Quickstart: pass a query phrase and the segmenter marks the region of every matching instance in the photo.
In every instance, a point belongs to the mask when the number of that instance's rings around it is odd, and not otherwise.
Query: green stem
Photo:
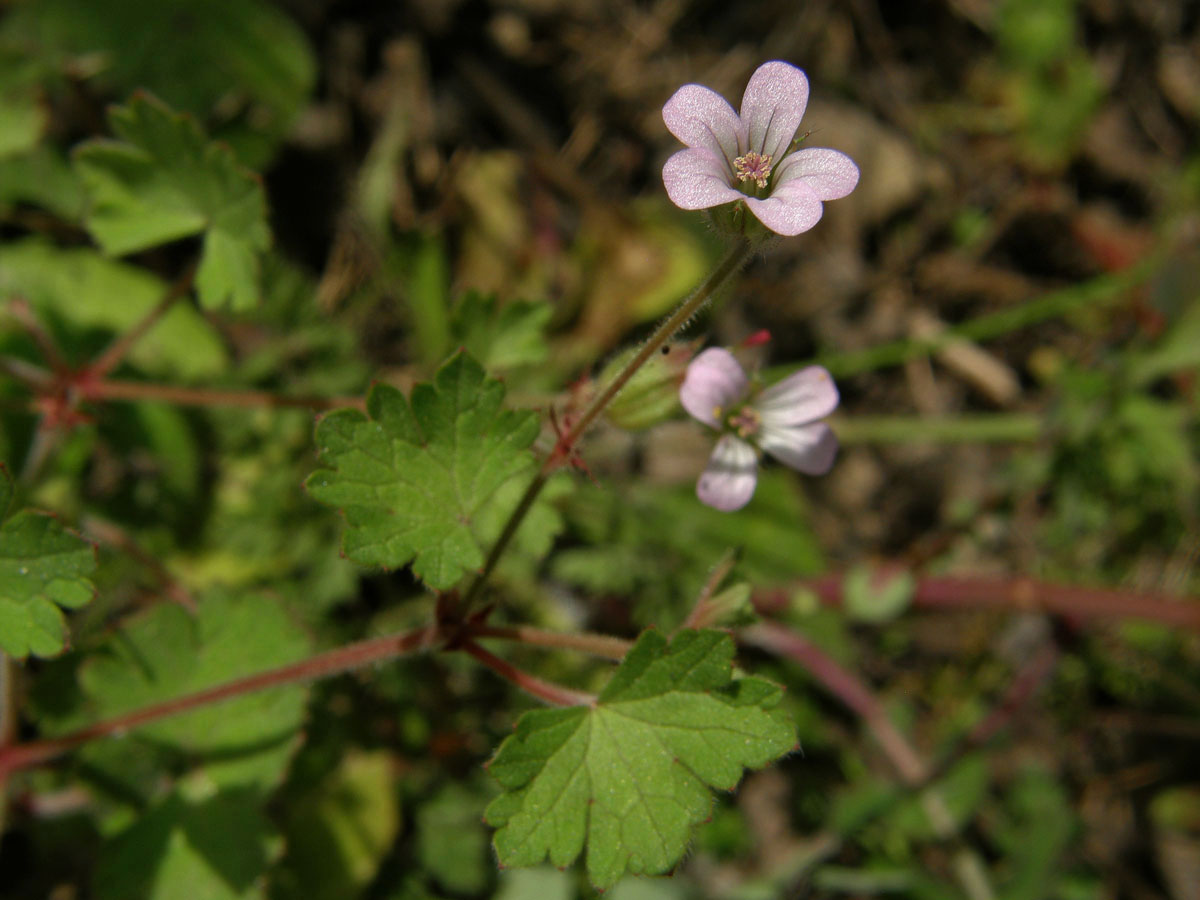
[[[595,397],[565,435],[561,436],[507,520],[482,569],[463,596],[461,611],[464,615],[478,598],[521,523],[553,472],[569,460],[584,433],[640,368],[677,332],[713,298],[720,289],[749,259],[754,244],[740,237],[709,275],[677,309],[659,325],[638,351],[599,395]]]
[[[1129,290],[1145,281],[1157,268],[1160,261],[1159,254],[1152,254],[1140,262],[1122,271],[1100,277],[1034,298],[1016,307],[981,316],[961,325],[948,329],[932,338],[899,340],[859,351],[824,355],[817,360],[837,378],[903,363],[912,359],[934,354],[958,340],[986,341],[1049,319],[1057,318],[1083,306],[1096,306],[1116,301]]]
[[[999,413],[948,417],[929,418],[909,416],[856,417],[832,420],[832,424],[840,442],[845,445],[871,443],[1024,443],[1036,441],[1041,435],[1043,426],[1040,416],[1018,413]]]

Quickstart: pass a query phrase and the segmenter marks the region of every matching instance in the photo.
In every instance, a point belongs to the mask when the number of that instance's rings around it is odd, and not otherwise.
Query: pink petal
[[[748,381],[744,371],[730,352],[722,348],[709,348],[698,355],[689,365],[680,393],[681,404],[694,418],[714,428],[721,428],[720,420],[746,393]]]
[[[747,148],[771,156],[773,161],[779,162],[794,137],[804,113],[809,93],[808,81],[803,71],[785,62],[773,61],[761,65],[752,76],[743,94],[740,117],[747,130]]]
[[[850,157],[838,151],[824,148],[807,148],[798,151],[786,157],[775,169],[776,192],[781,187],[796,180],[801,180],[810,187],[820,201],[839,199],[846,196],[854,190],[860,177],[859,169]]]
[[[733,109],[725,99],[709,88],[696,84],[687,84],[677,90],[664,106],[662,113],[664,122],[671,133],[690,148],[706,148],[725,162],[727,171],[733,172],[733,161],[740,153],[739,149],[745,140],[744,127]]]
[[[721,511],[728,512],[740,509],[748,503],[755,491],[757,474],[757,457],[752,446],[731,435],[725,435],[717,442],[707,467],[697,482],[697,497],[705,504]]]
[[[744,197],[746,204],[756,217],[771,230],[781,235],[792,236],[811,229],[819,220],[823,212],[823,205],[804,179],[796,179],[786,184],[776,186],[770,197],[763,199]]]
[[[813,475],[825,474],[832,466],[838,447],[837,440],[831,429],[823,422],[807,425],[781,428],[764,426],[758,437],[759,447],[789,467],[806,474]]]
[[[787,427],[814,422],[830,414],[837,406],[839,399],[838,390],[829,372],[821,366],[811,366],[800,370],[763,391],[754,406],[761,415],[764,427]]]
[[[744,195],[729,186],[729,174],[720,158],[705,148],[694,148],[676,152],[666,162],[663,169],[663,180],[669,197],[674,204],[686,210],[704,209],[741,199]]]

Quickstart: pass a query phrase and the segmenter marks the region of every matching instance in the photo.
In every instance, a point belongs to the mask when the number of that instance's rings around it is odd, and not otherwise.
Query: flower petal
[[[741,199],[744,195],[729,186],[729,176],[720,158],[705,148],[694,148],[676,152],[666,162],[663,169],[663,180],[669,197],[674,204],[686,210],[704,209]]]
[[[748,383],[747,376],[733,355],[723,348],[709,348],[701,353],[689,364],[683,385],[680,390],[680,403],[696,419],[714,428],[720,428],[723,415],[746,394]]]
[[[757,457],[752,446],[732,435],[725,435],[717,442],[707,467],[697,482],[697,497],[705,504],[721,511],[730,512],[741,508],[747,504],[754,494],[757,476]]]
[[[852,192],[858,183],[860,172],[853,160],[845,154],[835,150],[824,148],[806,148],[789,155],[775,169],[775,179],[776,191],[781,187],[795,180],[801,180],[811,188],[817,198],[823,201],[843,198]]]
[[[838,447],[836,436],[826,424],[820,423],[790,427],[767,427],[765,423],[758,437],[759,447],[792,469],[811,475],[825,474],[832,466]]]
[[[740,118],[747,131],[747,148],[769,156],[778,163],[794,137],[805,110],[809,94],[808,80],[802,70],[782,61],[772,61],[764,64],[755,71],[746,87],[742,100]]]
[[[733,172],[733,161],[740,153],[739,147],[745,142],[745,129],[737,114],[725,99],[709,88],[696,84],[687,84],[678,89],[662,108],[663,121],[671,133],[690,148],[706,148],[719,158],[724,158],[727,172]]]
[[[744,197],[746,204],[756,217],[771,230],[781,235],[792,236],[811,229],[819,220],[823,212],[823,205],[804,179],[795,179],[786,184],[776,186],[771,195],[765,199]]]
[[[754,407],[761,415],[764,427],[787,427],[814,422],[830,414],[836,407],[839,401],[839,393],[830,373],[821,366],[810,366],[799,371],[762,391]]]

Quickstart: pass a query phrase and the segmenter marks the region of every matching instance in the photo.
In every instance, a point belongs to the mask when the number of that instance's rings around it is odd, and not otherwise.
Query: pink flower
[[[669,131],[689,147],[670,156],[663,168],[663,180],[670,199],[681,208],[691,210],[710,208],[737,201],[744,202],[765,227],[781,235],[796,235],[813,227],[823,214],[823,201],[843,198],[855,188],[860,172],[849,156],[831,149],[807,148],[789,153],[809,97],[808,79],[800,69],[779,60],[761,65],[752,76],[743,94],[740,115],[722,97],[707,87],[691,83],[680,88],[663,107],[663,119]]]
[[[697,495],[702,502],[724,512],[744,507],[755,493],[758,450],[764,451],[791,468],[810,475],[825,474],[832,465],[837,449],[836,437],[825,423],[817,421],[834,411],[840,398],[830,373],[819,365],[805,368],[763,391],[752,391],[747,375],[729,350],[712,347],[698,355],[689,366],[680,393],[681,404],[694,418],[724,433],[717,442],[708,465],[697,484]]]

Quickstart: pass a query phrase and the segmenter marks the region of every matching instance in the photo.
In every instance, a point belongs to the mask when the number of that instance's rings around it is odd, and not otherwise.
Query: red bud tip
[[[771,341],[771,335],[768,329],[762,329],[744,338],[740,345],[741,347],[748,348],[762,345]]]

